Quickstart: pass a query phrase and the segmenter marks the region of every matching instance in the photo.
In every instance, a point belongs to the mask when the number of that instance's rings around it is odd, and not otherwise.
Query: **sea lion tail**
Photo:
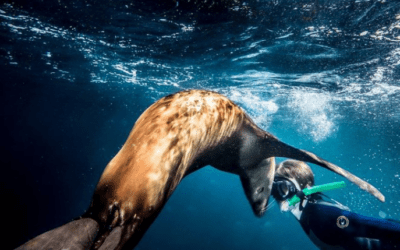
[[[86,250],[91,248],[93,244],[99,230],[99,224],[94,220],[90,218],[81,218],[68,223],[55,229],[46,232],[32,239],[14,250],[29,250],[50,249],[59,250],[63,249]]]
[[[340,175],[344,177],[372,195],[374,196],[382,202],[384,202],[385,198],[382,193],[373,186],[365,181],[362,180],[356,176],[345,170],[336,165],[324,160],[312,153],[304,150],[298,149],[282,142],[275,138],[268,138],[269,147],[273,150],[274,156],[279,157],[283,157],[290,158],[315,164],[323,167]]]

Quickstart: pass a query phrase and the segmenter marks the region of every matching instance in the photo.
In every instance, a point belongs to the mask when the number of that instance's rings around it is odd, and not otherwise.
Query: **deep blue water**
[[[271,132],[286,143],[311,151],[365,179],[378,188],[387,198],[383,204],[351,184],[345,189],[328,194],[357,212],[370,216],[400,219],[400,2],[392,0],[371,1],[361,0],[317,1],[312,0],[290,1],[193,1],[88,1],[80,0],[64,1],[18,0],[0,4],[1,152],[1,190],[3,218],[12,222],[3,225],[9,235],[2,244],[8,250],[43,232],[61,225],[82,214],[88,206],[96,184],[105,166],[119,150],[139,115],[157,99],[167,94],[190,88],[205,88],[223,93],[243,107],[261,127]],[[293,217],[282,213],[275,206],[261,219],[254,216],[244,194],[238,177],[207,167],[184,179],[136,249],[315,249]],[[317,185],[344,179],[313,165]]]

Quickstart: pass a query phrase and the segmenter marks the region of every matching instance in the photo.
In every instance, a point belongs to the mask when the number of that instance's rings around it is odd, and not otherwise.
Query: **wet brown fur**
[[[212,152],[230,138],[245,124],[250,127],[256,127],[254,123],[250,120],[241,108],[227,98],[217,93],[203,90],[190,90],[167,96],[161,99],[148,108],[138,119],[126,142],[117,155],[113,158],[104,171],[98,184],[90,211],[95,219],[105,224],[118,225],[124,225],[127,220],[139,218],[140,222],[150,217],[154,212],[160,210],[181,180],[186,174],[210,162],[194,164],[200,155],[207,159],[207,154]],[[118,211],[110,224],[109,213],[113,210]],[[103,210],[96,210],[101,206]]]
[[[127,213],[139,204],[143,207],[156,207],[161,200],[167,198],[169,191],[164,189],[170,177],[173,180],[169,189],[174,189],[198,155],[220,143],[223,138],[229,137],[242,125],[245,115],[242,109],[229,100],[213,92],[192,90],[165,97],[161,99],[145,111],[139,118],[123,147],[106,168],[97,187],[110,185],[112,189],[112,202],[120,203],[120,208]],[[177,171],[174,175],[170,174],[173,170]],[[138,196],[143,198],[137,201]]]

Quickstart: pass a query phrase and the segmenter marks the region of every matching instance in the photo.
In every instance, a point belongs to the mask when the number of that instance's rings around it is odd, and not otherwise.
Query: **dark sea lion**
[[[189,90],[166,96],[149,107],[137,120],[126,142],[118,153],[107,166],[98,183],[89,209],[81,218],[38,236],[17,249],[131,249],[135,247],[161,210],[183,177],[209,164],[220,170],[239,175],[245,192],[254,212],[258,216],[262,216],[266,210],[275,174],[275,162],[273,157],[285,157],[313,163],[328,169],[345,177],[383,202],[385,198],[376,188],[345,170],[320,158],[312,153],[292,147],[280,141],[273,135],[259,128],[241,108],[224,96],[215,92],[203,90]]]

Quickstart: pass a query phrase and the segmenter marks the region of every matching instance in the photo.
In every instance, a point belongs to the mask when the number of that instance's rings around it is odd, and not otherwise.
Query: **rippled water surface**
[[[34,1],[8,1],[0,5],[0,42],[2,125],[1,153],[3,206],[7,211],[3,216],[13,218],[14,223],[5,226],[14,237],[5,240],[10,249],[45,231],[65,223],[81,214],[88,206],[95,186],[105,166],[120,148],[138,116],[157,99],[167,94],[190,88],[205,88],[223,93],[243,107],[259,125],[289,144],[312,151],[363,178],[378,188],[387,197],[384,204],[350,184],[346,189],[330,192],[331,196],[357,212],[370,216],[400,219],[400,35],[400,3],[394,0],[368,1],[316,1],[310,0],[290,1],[268,0],[174,1]],[[254,216],[247,202],[238,177],[208,167],[185,178],[137,248],[148,249],[315,249],[293,217],[279,212],[276,206],[260,219]],[[312,165],[318,185],[343,178]]]

